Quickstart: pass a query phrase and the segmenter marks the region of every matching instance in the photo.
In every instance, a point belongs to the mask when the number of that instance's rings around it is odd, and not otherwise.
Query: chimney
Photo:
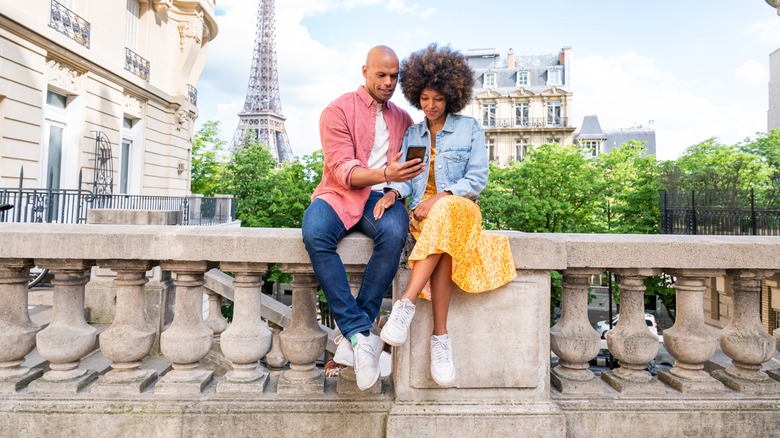
[[[516,67],[516,63],[515,54],[512,48],[511,47],[508,51],[507,56],[507,67],[510,68],[514,68]]]
[[[565,51],[566,50],[562,49],[561,50],[559,53],[559,65],[564,65],[566,56],[565,55]]]

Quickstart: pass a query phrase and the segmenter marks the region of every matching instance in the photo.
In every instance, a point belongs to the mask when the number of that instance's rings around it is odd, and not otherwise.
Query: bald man
[[[399,162],[404,133],[413,122],[409,115],[389,101],[396,88],[399,72],[398,56],[388,46],[376,46],[369,51],[362,72],[366,82],[355,91],[345,94],[334,101],[323,111],[320,121],[320,134],[324,156],[323,178],[312,196],[312,202],[304,214],[302,228],[304,242],[310,257],[315,275],[327,299],[330,311],[347,342],[339,342],[334,361],[354,368],[358,387],[362,390],[370,389],[379,379],[378,361],[383,345],[381,338],[370,332],[384,296],[396,273],[408,230],[408,215],[402,203],[394,203],[378,221],[373,215],[374,206],[380,200],[392,181],[407,181],[422,173],[424,166],[419,159],[404,163]],[[352,231],[360,231],[374,240],[372,255],[366,266],[357,299],[351,294],[344,265],[336,250],[341,239]]]

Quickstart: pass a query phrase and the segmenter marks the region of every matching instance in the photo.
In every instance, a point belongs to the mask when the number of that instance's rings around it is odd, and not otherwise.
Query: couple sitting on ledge
[[[456,380],[453,347],[446,324],[451,292],[455,284],[465,292],[485,292],[504,285],[516,276],[507,236],[482,233],[480,211],[475,201],[488,181],[488,162],[483,130],[474,118],[455,114],[463,109],[471,97],[474,74],[462,53],[433,45],[412,54],[400,64],[395,52],[386,46],[372,47],[362,68],[365,85],[336,99],[322,113],[319,127],[325,163],[322,178],[303,217],[302,236],[316,277],[326,297],[335,321],[347,342],[339,342],[334,361],[354,368],[359,389],[368,390],[380,377],[378,361],[385,342],[396,347],[406,341],[418,296],[432,301],[434,328],[430,343],[432,379],[441,386],[453,386]],[[352,297],[343,263],[336,251],[339,241],[353,230],[362,232],[374,241],[372,256],[366,265],[358,297]],[[384,296],[395,277],[408,231],[417,239],[408,261],[413,273],[402,297],[394,303],[390,316],[379,336],[372,331]],[[426,116],[416,125],[408,114],[389,101],[399,81],[406,99]],[[423,153],[418,157],[407,157],[410,146]]]

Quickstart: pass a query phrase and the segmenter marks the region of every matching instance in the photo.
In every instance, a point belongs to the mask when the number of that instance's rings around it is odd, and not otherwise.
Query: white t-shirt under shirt
[[[373,169],[383,169],[387,164],[387,155],[389,147],[389,131],[382,112],[382,104],[377,103],[376,108],[376,117],[375,140],[371,153],[367,161],[368,168]],[[381,191],[387,186],[386,181],[372,186],[372,190],[377,191]]]

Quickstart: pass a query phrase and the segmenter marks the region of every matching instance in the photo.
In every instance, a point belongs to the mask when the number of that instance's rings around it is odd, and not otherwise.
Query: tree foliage
[[[224,155],[226,142],[219,138],[219,121],[207,121],[194,136],[192,141],[191,186],[192,193],[210,196],[220,192],[225,162]]]
[[[321,162],[316,154],[311,157],[306,157],[303,162],[297,160],[290,163],[285,163],[278,169],[276,161],[267,148],[257,144],[247,144],[235,153],[226,167],[225,176],[225,186],[226,192],[235,196],[237,201],[237,218],[242,221],[242,226],[253,227],[290,228],[300,227],[304,211],[308,207],[311,195],[319,178],[315,173]]]
[[[591,232],[597,230],[595,219],[598,212],[596,205],[603,187],[599,183],[597,167],[574,146],[563,146],[556,144],[546,144],[532,150],[524,162],[516,162],[507,168],[491,167],[490,183],[479,198],[486,229],[510,229],[531,232]]]

